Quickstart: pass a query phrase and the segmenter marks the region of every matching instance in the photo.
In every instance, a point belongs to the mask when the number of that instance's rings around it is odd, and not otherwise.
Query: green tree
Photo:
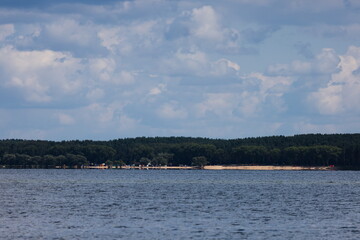
[[[56,160],[57,160],[55,156],[51,155],[45,155],[43,158],[43,165],[46,167],[53,167],[57,165],[58,165]]]
[[[265,146],[239,146],[239,147],[233,148],[233,158],[237,160],[235,160],[237,164],[265,164],[269,162],[267,160],[268,156],[268,152]]]
[[[112,168],[114,164],[113,161],[109,160],[108,159],[105,163],[105,165],[109,167],[110,168]]]
[[[16,165],[16,155],[14,154],[4,154],[2,159],[2,163],[5,165]]]
[[[104,145],[97,145],[91,144],[93,145],[89,145],[82,148],[82,152],[89,162],[98,164],[106,162],[108,160],[112,161],[113,160],[116,153],[116,150],[111,147]]]
[[[146,165],[150,164],[151,160],[149,158],[143,157],[139,160],[139,164],[144,166],[148,166]]]
[[[67,158],[63,155],[59,155],[55,157],[56,159],[57,166],[62,166],[67,164]]]
[[[196,156],[198,157],[193,157],[192,160],[192,165],[195,166],[202,168],[203,167],[209,163],[207,160],[208,159],[204,156]]]
[[[160,153],[156,155],[152,160],[152,162],[151,160],[152,165],[159,166],[164,166],[169,164],[173,158],[174,155],[169,153]]]
[[[119,168],[120,166],[120,168],[125,165],[124,161],[120,160],[115,160],[114,162],[113,160],[113,165],[117,168]]]
[[[83,156],[78,154],[66,154],[66,160],[64,164],[65,165],[71,167],[80,167],[80,166],[89,164],[86,158],[86,157]]]
[[[150,146],[142,144],[137,144],[137,145],[129,149],[130,151],[131,158],[133,162],[140,160],[142,158],[152,159],[152,158],[154,154],[154,149]]]
[[[30,158],[27,164],[28,165],[32,166],[36,166],[41,165],[42,159],[42,157],[40,156],[34,156]]]

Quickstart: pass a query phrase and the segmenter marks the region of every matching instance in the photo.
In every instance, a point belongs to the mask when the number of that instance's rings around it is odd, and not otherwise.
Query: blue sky
[[[289,135],[307,133],[354,133],[360,131],[360,0],[228,0],[220,1],[164,0],[104,1],[74,0],[57,1],[49,0],[1,0],[0,5],[0,138],[42,139],[57,140],[82,139],[107,140],[117,138],[144,136],[185,136],[219,138],[235,138],[276,135]]]

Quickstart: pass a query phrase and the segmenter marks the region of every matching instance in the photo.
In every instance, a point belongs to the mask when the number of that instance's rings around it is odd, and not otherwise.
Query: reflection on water
[[[360,235],[360,172],[348,171],[259,171],[153,170],[42,170],[32,169],[26,170],[0,169],[0,205],[0,235],[2,239],[115,239],[119,238],[130,239],[351,239],[357,239]]]

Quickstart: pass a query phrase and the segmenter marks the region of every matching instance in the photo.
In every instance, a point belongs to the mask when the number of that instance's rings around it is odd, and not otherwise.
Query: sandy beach
[[[205,166],[201,169],[208,170],[283,170],[287,171],[314,170],[331,170],[335,169],[327,166],[313,166],[309,167],[305,166],[274,166],[270,165],[266,166],[256,165],[240,165],[236,166],[216,165],[207,165],[209,166]],[[128,166],[126,167],[121,168],[124,169],[158,169],[165,170],[167,169],[172,170],[170,169],[177,170],[175,169],[184,170],[199,169],[198,167],[190,166],[159,166],[155,167],[151,166],[147,167],[146,166],[142,167],[136,166]]]
[[[214,165],[210,165],[208,166],[204,166],[204,169],[209,170],[331,170],[331,168],[326,166],[313,167],[299,166],[262,166],[256,165],[232,166]]]
[[[122,168],[126,169],[165,169],[163,170],[170,169],[168,170],[172,169],[176,170],[177,169],[181,169],[185,170],[196,169],[195,167],[189,166],[141,166],[143,167],[135,166],[127,167],[129,166],[125,167]]]

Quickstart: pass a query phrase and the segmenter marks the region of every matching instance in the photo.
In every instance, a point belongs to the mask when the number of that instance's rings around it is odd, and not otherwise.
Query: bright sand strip
[[[194,167],[190,166],[161,166],[159,167],[142,167],[146,169],[146,168],[151,169],[151,168],[156,169],[194,169]]]
[[[247,165],[232,166],[220,165],[207,165],[209,166],[205,166],[201,169],[208,170],[296,170],[330,170],[334,169],[326,166],[311,167],[301,166],[275,166]],[[186,170],[195,169],[199,169],[198,167],[190,166],[156,166],[158,167],[151,166],[147,167],[145,166],[141,167],[137,166],[126,166],[128,167],[123,167],[123,169],[179,169]]]
[[[323,166],[321,167],[315,167],[295,166],[257,166],[259,165],[254,166],[250,165],[242,166],[232,166],[214,165],[210,165],[208,166],[204,166],[204,169],[209,170],[329,170],[332,168]]]
[[[191,169],[195,169],[194,167],[190,166],[141,166],[143,167],[135,166],[125,166],[127,167],[122,167],[122,169],[185,169],[183,170]]]

